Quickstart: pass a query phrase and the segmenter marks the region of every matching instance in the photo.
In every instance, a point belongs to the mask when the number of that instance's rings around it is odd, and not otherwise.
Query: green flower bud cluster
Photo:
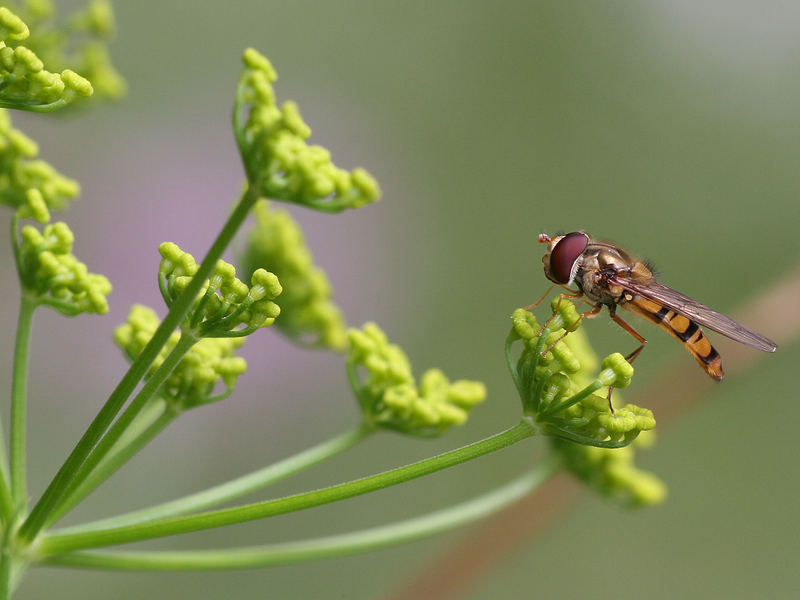
[[[260,328],[271,325],[280,312],[280,308],[272,300],[282,293],[282,288],[276,276],[264,269],[258,269],[252,274],[250,287],[236,277],[234,266],[220,259],[202,292],[198,296],[184,324],[199,337],[236,337],[245,336]],[[162,258],[159,268],[159,286],[167,307],[171,305],[187,286],[199,268],[192,255],[183,251],[173,242],[164,242],[158,247]]]
[[[122,97],[126,91],[126,83],[111,64],[107,45],[115,33],[114,13],[110,0],[89,0],[84,7],[72,13],[63,19],[59,19],[52,2],[48,0],[28,0],[24,2],[3,2],[8,6],[28,24],[32,35],[25,43],[49,68],[62,69],[69,66],[90,81],[94,90],[93,98],[114,99]]]
[[[415,383],[409,360],[401,348],[389,342],[383,331],[375,323],[367,323],[361,330],[353,329],[348,331],[349,346],[347,367],[349,379],[365,418],[376,426],[418,436],[430,436],[439,435],[452,426],[465,424],[470,409],[485,400],[486,388],[482,382],[462,380],[451,382],[439,369],[429,369],[423,376],[419,386]],[[366,370],[366,377],[362,380],[359,375],[359,368]]]
[[[561,455],[564,466],[605,496],[630,504],[657,503],[665,497],[665,487],[654,475],[637,469],[633,464],[634,452],[631,444],[640,434],[656,427],[652,411],[630,404],[611,410],[607,394],[608,387],[621,388],[630,384],[634,368],[618,353],[611,354],[601,362],[592,349],[584,332],[579,329],[580,317],[574,303],[560,296],[553,300],[551,317],[541,327],[534,315],[523,309],[516,310],[512,317],[513,328],[507,343],[507,357],[523,403],[524,411],[540,426],[542,434],[550,438],[553,449]],[[511,363],[511,343],[522,340],[523,350],[516,364]]]
[[[332,290],[325,272],[314,264],[312,254],[307,246],[301,229],[288,212],[275,209],[262,200],[255,207],[256,226],[250,231],[242,260],[246,272],[252,272],[261,266],[266,267],[278,277],[284,289],[281,295],[281,312],[275,326],[289,338],[299,343],[341,351],[346,347],[346,328],[344,319],[339,309],[332,301]]]
[[[99,274],[89,273],[85,264],[77,260],[72,253],[74,237],[68,226],[63,221],[45,226],[41,232],[36,227],[28,225],[22,228],[20,233],[21,241],[15,244],[15,250],[20,278],[25,291],[35,297],[39,303],[50,306],[66,316],[73,316],[83,313],[105,314],[108,310],[107,296],[113,288],[107,278]]]
[[[368,172],[360,168],[348,172],[335,166],[331,161],[329,152],[321,146],[308,145],[306,141],[311,136],[311,130],[303,120],[295,103],[287,102],[278,108],[273,85],[278,76],[268,59],[253,49],[247,49],[243,56],[245,68],[240,78],[237,96],[237,114],[249,107],[246,123],[236,129],[236,136],[250,185],[257,186],[261,195],[267,198],[296,203],[325,212],[339,212],[348,208],[356,208],[377,200],[380,195],[378,184]]]
[[[17,208],[21,218],[33,218],[43,224],[50,220],[50,210],[62,210],[81,190],[77,182],[60,174],[48,163],[42,160],[37,160],[38,148],[37,144],[18,130],[12,127],[8,111],[0,108],[0,203]]]
[[[631,405],[612,411],[605,393],[608,387],[620,388],[629,385],[633,372],[632,366],[617,352],[603,359],[600,373],[592,377],[586,366],[596,369],[596,360],[585,360],[591,352],[585,337],[579,332],[580,316],[573,302],[557,296],[552,305],[553,312],[544,327],[540,327],[534,315],[523,309],[516,310],[512,317],[513,328],[509,343],[519,339],[523,341],[524,349],[514,369],[525,413],[534,417],[543,427],[543,432],[550,435],[566,437],[575,441],[606,447],[617,447],[628,443],[644,430],[652,429],[655,423],[651,412]]]
[[[634,462],[636,452],[635,447],[645,447],[650,444],[652,432],[644,432],[631,446],[615,449],[607,449],[582,445],[556,438],[551,440],[552,447],[559,453],[565,467],[599,494],[614,501],[627,506],[640,506],[660,504],[666,498],[667,489],[664,483],[653,473],[637,468]]]
[[[5,7],[0,7],[0,33],[5,35],[0,41],[0,105],[12,108],[35,110],[44,109],[50,110],[68,104],[78,97],[88,97],[94,92],[90,82],[73,71],[65,68],[60,74],[45,70],[43,62],[32,49],[26,46],[18,45],[14,47],[6,45],[6,41],[11,42],[25,39],[28,35],[28,27],[17,16]]]
[[[196,406],[216,401],[228,396],[232,391],[239,376],[246,371],[246,362],[243,358],[235,356],[235,352],[245,342],[243,337],[201,339],[188,351],[159,390],[159,394],[168,402],[173,410],[181,411]],[[117,327],[114,333],[114,341],[122,350],[131,362],[140,354],[152,337],[160,322],[154,310],[141,305],[134,305],[129,312],[127,322]],[[178,342],[181,334],[176,331],[171,336],[148,372],[148,377],[157,370]],[[214,392],[220,382],[224,383],[225,391],[215,396]]]

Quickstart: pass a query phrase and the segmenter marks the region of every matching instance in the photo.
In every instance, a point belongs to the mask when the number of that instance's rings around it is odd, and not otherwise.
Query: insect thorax
[[[575,277],[576,283],[583,293],[593,302],[609,306],[620,303],[625,301],[625,289],[609,280],[619,272],[629,272],[636,267],[637,262],[621,250],[613,246],[601,243],[593,243],[588,246],[581,257],[581,262]]]

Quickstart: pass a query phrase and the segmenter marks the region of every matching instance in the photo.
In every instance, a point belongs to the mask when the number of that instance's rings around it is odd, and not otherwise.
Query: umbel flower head
[[[332,290],[325,272],[315,264],[300,227],[287,211],[275,209],[264,201],[260,201],[255,208],[256,225],[249,233],[242,259],[245,272],[253,272],[260,267],[265,267],[277,275],[283,287],[281,298],[281,312],[275,323],[276,327],[289,338],[301,344],[341,351],[346,347],[346,328],[344,319],[339,309],[332,301]]]
[[[375,323],[367,323],[361,330],[352,329],[347,332],[349,342],[347,368],[349,380],[365,419],[376,426],[418,436],[432,436],[439,435],[452,426],[465,424],[470,409],[485,400],[487,390],[482,382],[462,380],[451,382],[439,369],[429,369],[422,377],[421,383],[417,385],[412,374],[410,362],[401,348],[389,342],[383,331]],[[365,370],[366,376],[362,379],[359,369]]]
[[[235,352],[245,342],[243,337],[228,338],[208,338],[199,340],[185,355],[159,390],[160,394],[174,410],[183,410],[222,399],[231,393],[239,376],[246,371],[246,363],[243,358],[235,356]],[[114,331],[114,340],[130,361],[135,360],[153,336],[160,322],[154,310],[144,306],[136,305],[130,309],[127,321]],[[157,370],[178,342],[181,334],[175,331],[150,367],[148,377]],[[221,381],[226,389],[215,396],[214,392]]]
[[[197,337],[239,337],[248,335],[258,329],[273,324],[281,309],[273,301],[283,290],[276,276],[264,269],[258,269],[252,274],[250,287],[236,277],[234,265],[219,260],[204,289],[200,292],[183,326],[193,331]],[[173,242],[163,242],[158,249],[162,257],[159,268],[159,287],[168,308],[188,285],[199,268],[192,255],[183,251]]]
[[[633,463],[633,449],[629,446],[641,433],[655,428],[655,420],[650,410],[629,404],[612,410],[606,390],[629,386],[634,368],[617,352],[599,361],[580,327],[580,316],[573,302],[559,296],[553,300],[551,317],[541,327],[533,314],[523,309],[516,310],[512,317],[513,328],[507,342],[507,360],[522,400],[524,413],[537,423],[542,434],[551,438],[554,450],[560,454],[566,467],[605,496],[630,504],[646,504],[660,502],[665,494],[664,485],[653,475],[636,469]],[[521,340],[523,349],[517,361],[513,363],[511,345]]]
[[[30,27],[30,36],[25,41],[25,45],[39,57],[50,71],[60,71],[69,68],[80,74],[91,82],[94,92],[92,96],[93,100],[106,99],[118,99],[126,93],[126,83],[113,66],[109,57],[108,44],[115,34],[114,14],[110,0],[87,0],[84,6],[62,17],[57,13],[56,4],[49,0],[28,0],[24,2],[3,2]]]
[[[93,89],[90,81],[67,68],[59,73],[51,72],[44,68],[45,64],[31,48],[21,45],[14,45],[18,41],[26,39],[29,34],[28,26],[6,7],[0,7],[0,77],[0,106],[25,110],[48,111],[64,106],[78,97],[87,97],[92,95]]]
[[[20,233],[21,241],[14,239],[14,250],[21,282],[25,291],[35,297],[38,303],[50,306],[66,316],[73,316],[83,313],[105,314],[108,310],[106,297],[111,291],[112,287],[107,278],[101,275],[88,272],[87,267],[72,254],[72,248],[74,237],[68,226],[61,221],[44,227],[41,233],[35,226],[27,225],[22,228]]]
[[[269,60],[253,49],[247,49],[243,56],[245,67],[238,84],[235,111],[235,134],[250,186],[256,186],[263,197],[295,203],[326,212],[339,212],[348,208],[356,208],[377,200],[380,194],[377,182],[366,170],[357,168],[349,172],[335,166],[331,161],[329,152],[321,146],[308,145],[306,141],[311,136],[311,130],[303,120],[295,103],[288,101],[278,107],[273,86],[277,75]]]
[[[37,144],[18,130],[13,129],[8,111],[0,108],[0,203],[8,205],[18,210],[21,218],[34,218],[41,223],[50,221],[50,210],[62,210],[81,190],[77,182],[60,174],[49,164],[42,160],[37,160],[38,148]]]

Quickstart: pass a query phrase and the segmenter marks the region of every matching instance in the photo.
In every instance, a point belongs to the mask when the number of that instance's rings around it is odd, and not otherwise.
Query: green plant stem
[[[256,491],[320,463],[351,448],[376,430],[366,423],[351,430],[271,465],[203,491],[150,507],[110,518],[59,530],[59,533],[80,533],[130,525],[179,516],[215,506]]]
[[[475,498],[432,513],[386,525],[349,533],[295,542],[273,544],[247,548],[194,551],[157,551],[149,552],[95,551],[70,553],[47,559],[46,564],[102,569],[129,570],[156,570],[160,571],[256,568],[300,563],[374,550],[431,536],[481,519],[517,501],[540,486],[561,468],[557,460],[550,458],[527,473],[503,486]]]
[[[120,438],[103,460],[92,469],[82,478],[78,477],[67,491],[63,500],[47,521],[47,527],[57,521],[107,479],[136,454],[170,424],[179,414],[166,407],[165,403],[161,401],[149,405],[126,431],[124,436]],[[93,453],[82,468],[87,467]]]
[[[26,293],[24,288],[21,297],[13,364],[10,430],[10,473],[11,495],[15,510],[24,509],[27,497],[25,472],[26,460],[26,407],[30,338],[33,316],[37,303],[35,298]]]
[[[45,491],[20,529],[19,536],[21,540],[30,542],[36,537],[49,515],[60,500],[83,462],[112,422],[167,341],[171,334],[185,318],[204,283],[212,272],[217,262],[244,221],[258,198],[258,186],[249,185],[245,191],[200,265],[195,275],[184,291],[175,301],[164,319],[142,352],[132,364]]]
[[[551,407],[543,411],[540,415],[540,419],[544,419],[549,416],[556,414],[560,412],[582,400],[604,386],[602,382],[597,379],[577,393],[554,406]]]
[[[9,600],[11,592],[11,565],[12,561],[10,541],[11,542],[10,528],[6,528],[2,537],[2,547],[0,547],[0,600]]]
[[[202,530],[245,522],[318,506],[375,491],[450,467],[509,446],[534,434],[536,429],[528,420],[524,420],[515,426],[503,432],[461,448],[415,463],[378,474],[317,490],[268,501],[193,515],[92,532],[73,534],[52,534],[44,536],[37,548],[41,557],[59,554],[80,549],[120,544]]]
[[[67,102],[62,99],[59,99],[55,101],[47,104],[31,104],[17,103],[10,101],[0,101],[0,108],[16,110],[21,110],[38,113],[48,113],[58,109],[67,105]]]
[[[95,447],[78,470],[59,502],[55,504],[51,514],[57,514],[61,516],[67,511],[62,506],[68,502],[70,497],[94,471],[97,467],[115,446],[130,427],[136,418],[147,405],[179,362],[197,341],[192,335],[183,333],[175,346],[155,372],[147,379],[144,385],[121,415]],[[107,472],[107,478],[115,471]],[[47,523],[52,522],[52,518],[47,518]],[[96,481],[96,485],[100,485],[101,481]]]

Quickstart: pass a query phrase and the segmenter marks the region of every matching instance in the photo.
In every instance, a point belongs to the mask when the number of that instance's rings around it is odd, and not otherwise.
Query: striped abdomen
[[[629,301],[622,305],[631,311],[641,315],[659,326],[680,341],[693,356],[710,377],[718,381],[724,377],[720,356],[701,329],[695,322],[684,316],[653,301],[640,296],[635,296]]]

